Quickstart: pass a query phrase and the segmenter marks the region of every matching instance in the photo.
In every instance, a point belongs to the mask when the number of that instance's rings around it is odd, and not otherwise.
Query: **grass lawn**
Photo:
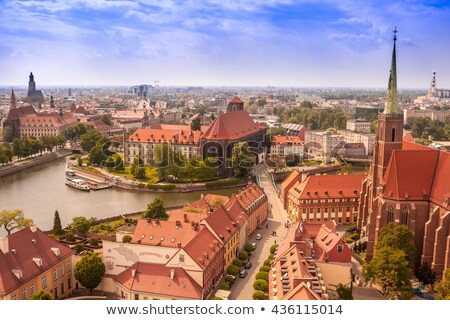
[[[96,225],[90,227],[89,232],[90,232],[101,235],[115,236],[116,229],[121,226],[125,224],[125,219],[121,219],[119,220],[103,223]]]
[[[110,172],[114,174],[114,175],[124,177],[128,179],[135,180],[148,183],[156,183],[158,182],[158,178],[157,171],[155,167],[152,167],[146,166],[146,178],[144,179],[135,179],[131,173],[131,167],[126,167],[124,171],[122,172]]]
[[[100,174],[101,176],[101,172],[98,170],[92,167],[82,166],[83,167],[77,166],[76,167],[82,170],[97,174]]]

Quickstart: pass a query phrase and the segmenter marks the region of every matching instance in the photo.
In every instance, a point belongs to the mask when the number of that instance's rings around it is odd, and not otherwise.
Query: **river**
[[[145,210],[147,204],[157,196],[163,197],[166,206],[183,205],[199,199],[203,192],[181,193],[148,193],[128,191],[114,188],[104,190],[87,192],[78,190],[65,185],[65,178],[66,158],[61,158],[52,162],[25,170],[11,175],[0,178],[0,210],[22,209],[26,218],[32,218],[39,228],[43,230],[48,230],[52,228],[55,209],[59,211],[63,227],[69,224],[73,217],[80,216],[103,218],[125,213]],[[214,190],[210,193],[225,195],[237,194],[238,187],[220,190]],[[0,229],[0,236],[4,235],[4,231]]]

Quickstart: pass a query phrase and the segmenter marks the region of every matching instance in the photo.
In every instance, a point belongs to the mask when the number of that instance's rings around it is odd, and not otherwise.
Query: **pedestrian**
[[[268,224],[266,224],[266,231],[268,228]]]

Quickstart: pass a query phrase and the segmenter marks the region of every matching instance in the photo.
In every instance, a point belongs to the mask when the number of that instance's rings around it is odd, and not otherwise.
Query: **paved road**
[[[244,300],[251,300],[254,291],[253,284],[256,274],[270,253],[270,247],[275,243],[279,243],[285,237],[287,229],[285,228],[285,224],[288,220],[287,215],[275,190],[268,177],[264,172],[262,167],[259,171],[262,187],[268,197],[270,209],[267,223],[269,228],[264,227],[260,230],[258,230],[249,238],[248,242],[253,243],[253,242],[257,243],[257,247],[250,260],[253,265],[245,279],[238,278],[232,288],[229,299]],[[255,239],[257,233],[261,233],[263,235],[263,239],[259,241]],[[271,235],[272,231],[277,232],[276,236]]]

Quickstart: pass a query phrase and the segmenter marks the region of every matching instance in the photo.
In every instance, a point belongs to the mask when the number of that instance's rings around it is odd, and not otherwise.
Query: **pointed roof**
[[[10,108],[16,108],[16,99],[15,94],[13,88],[11,91],[10,104]]]
[[[209,140],[237,140],[249,135],[253,134],[261,130],[261,127],[253,121],[248,112],[244,110],[240,110],[240,111],[224,113],[219,115],[214,121],[208,129],[201,138]]]
[[[394,43],[391,63],[391,67],[389,79],[387,95],[384,112],[386,114],[398,114],[399,112],[397,94],[397,82],[396,59],[396,44],[397,36],[396,38],[397,30],[395,27],[394,34]]]
[[[236,96],[228,103],[243,103],[243,101],[239,98]]]

